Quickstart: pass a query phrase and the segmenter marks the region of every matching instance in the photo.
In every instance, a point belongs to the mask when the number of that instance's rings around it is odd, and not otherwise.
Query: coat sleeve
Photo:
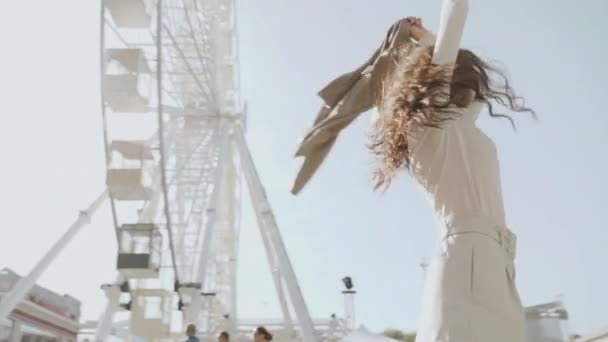
[[[435,47],[434,49],[432,63],[440,65],[453,65],[456,61],[468,12],[468,0],[443,0],[440,18],[440,22],[437,34]]]
[[[434,34],[432,32],[428,31],[427,31],[422,38],[418,41],[418,45],[420,46],[427,47],[434,46],[435,44],[436,38]]]

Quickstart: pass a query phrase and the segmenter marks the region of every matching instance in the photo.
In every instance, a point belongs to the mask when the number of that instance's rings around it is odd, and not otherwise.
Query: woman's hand
[[[415,17],[410,17],[406,18],[406,20],[410,25],[410,35],[417,41],[421,39],[427,32],[426,28],[423,26],[421,18]]]

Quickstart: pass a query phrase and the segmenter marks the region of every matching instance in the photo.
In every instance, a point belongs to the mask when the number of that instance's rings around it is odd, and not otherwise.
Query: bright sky
[[[417,15],[424,18],[429,29],[437,26],[440,0],[387,0],[372,2],[364,0],[239,1],[243,92],[249,103],[249,142],[279,222],[301,286],[313,315],[320,317],[342,312],[341,277],[351,274],[359,291],[356,304],[359,322],[377,330],[392,327],[415,330],[423,282],[420,259],[430,255],[436,238],[436,224],[424,196],[405,175],[383,196],[373,193],[369,181],[372,160],[365,148],[369,116],[364,116],[344,133],[325,166],[297,199],[287,193],[297,165],[291,157],[297,141],[311,123],[320,103],[315,94],[327,81],[364,61],[380,41],[387,27],[400,16]],[[562,295],[571,315],[571,332],[586,333],[608,327],[605,310],[608,305],[608,229],[604,218],[608,168],[608,117],[605,112],[608,48],[602,42],[608,29],[604,16],[608,11],[608,2],[600,0],[570,1],[556,0],[473,0],[463,44],[505,65],[516,88],[539,113],[539,122],[523,117],[514,133],[507,122],[483,117],[480,123],[498,145],[508,222],[519,236],[518,283],[524,304],[537,304]],[[47,0],[0,2],[0,40],[3,45],[0,60],[0,85],[3,112],[0,124],[0,152],[3,167],[0,182],[0,267],[9,267],[22,274],[27,273],[82,209],[104,189],[104,170],[99,87],[99,1]],[[85,319],[97,319],[105,303],[99,286],[114,279],[115,242],[109,209],[106,205],[44,275],[38,283],[83,299]],[[279,313],[251,210],[247,207],[244,216],[240,272],[240,309],[243,316],[271,316]]]

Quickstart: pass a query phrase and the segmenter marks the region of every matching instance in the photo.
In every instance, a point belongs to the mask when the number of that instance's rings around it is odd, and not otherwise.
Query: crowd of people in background
[[[266,328],[262,327],[257,327],[253,333],[253,342],[265,342],[272,341],[273,336]],[[186,328],[186,335],[189,337],[183,342],[199,342],[200,340],[197,336],[197,329],[195,323],[189,323]],[[223,331],[218,334],[217,341],[220,342],[230,342],[230,335],[227,331]]]

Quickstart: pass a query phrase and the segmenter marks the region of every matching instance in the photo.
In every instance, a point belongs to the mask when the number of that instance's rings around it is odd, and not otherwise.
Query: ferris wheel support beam
[[[107,190],[104,190],[86,210],[80,212],[76,220],[42,258],[36,266],[32,269],[28,275],[20,279],[11,290],[5,295],[0,303],[0,321],[5,320],[31,289],[39,278],[63,250],[72,240],[76,234],[80,232],[83,227],[91,222],[91,218],[95,212],[99,209],[101,205],[107,198]]]
[[[281,275],[275,250],[272,248],[272,244],[268,235],[263,229],[262,232],[262,240],[272,275],[279,302],[283,316],[284,322],[284,328],[290,335],[293,331],[293,323],[291,318],[291,314],[288,307],[283,287]]]
[[[318,342],[319,340],[314,329],[314,325],[302,293],[297,281],[296,275],[289,258],[276,221],[257,170],[245,139],[242,127],[236,126],[235,131],[236,142],[242,162],[243,170],[259,226],[263,233],[267,235],[272,246],[276,252],[278,264],[280,272],[284,277],[286,287],[300,326],[304,342]]]

